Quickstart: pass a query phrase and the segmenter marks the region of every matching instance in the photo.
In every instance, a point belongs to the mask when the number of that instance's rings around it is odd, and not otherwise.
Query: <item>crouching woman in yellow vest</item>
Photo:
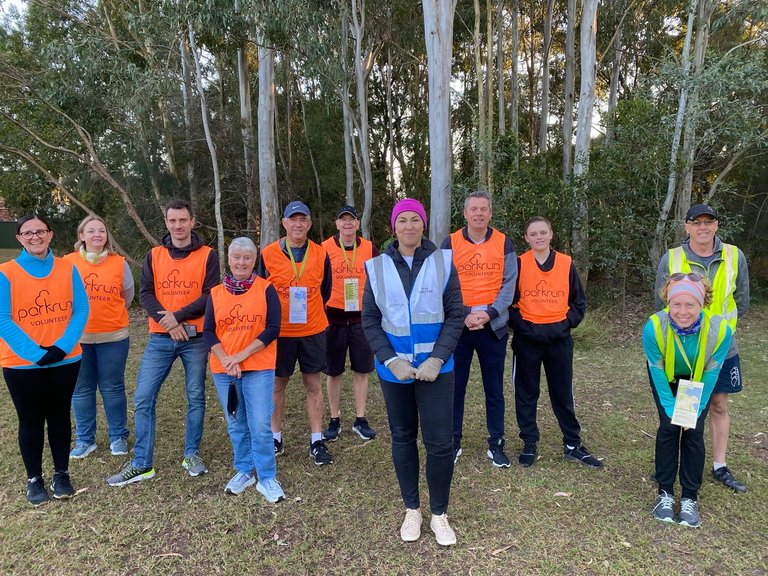
[[[712,316],[703,308],[711,302],[712,289],[698,273],[675,273],[669,278],[661,289],[661,296],[666,305],[665,309],[650,317],[643,330],[643,346],[647,361],[651,388],[658,412],[659,420],[655,448],[655,477],[658,484],[658,492],[652,516],[663,522],[677,522],[688,527],[700,527],[697,493],[701,485],[705,460],[704,425],[708,410],[710,397],[731,343],[732,331],[722,316]],[[681,379],[702,383],[700,399],[693,395],[687,403],[679,402],[679,407],[698,412],[695,427],[686,428],[673,424],[672,420]],[[674,484],[678,471],[682,492],[679,515],[675,516]]]

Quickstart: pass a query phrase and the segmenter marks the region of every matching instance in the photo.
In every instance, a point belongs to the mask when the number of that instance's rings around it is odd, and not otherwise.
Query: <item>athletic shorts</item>
[[[279,377],[289,377],[294,373],[296,361],[298,360],[301,373],[310,374],[323,371],[325,367],[326,351],[326,335],[324,331],[314,335],[302,337],[277,337],[277,358],[275,375]]]
[[[363,331],[361,322],[345,324],[330,324],[326,331],[327,338],[326,343],[327,349],[325,374],[329,376],[338,376],[344,373],[346,363],[347,351],[349,351],[350,364],[352,371],[367,374],[373,372],[374,368],[373,354]]]
[[[742,391],[742,382],[740,361],[740,357],[737,353],[736,355],[725,360],[713,390],[713,393],[736,393]]]

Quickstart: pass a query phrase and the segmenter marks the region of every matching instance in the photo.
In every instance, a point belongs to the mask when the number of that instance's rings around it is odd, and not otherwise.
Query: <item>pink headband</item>
[[[403,212],[410,211],[416,212],[421,218],[424,224],[425,230],[427,226],[427,221],[426,212],[424,206],[417,200],[409,198],[406,198],[399,201],[394,205],[391,216],[391,228],[394,233],[395,227],[395,223],[398,215]]]
[[[667,295],[668,302],[670,302],[676,297],[686,294],[692,296],[702,307],[704,303],[706,291],[704,284],[701,282],[694,282],[688,279],[685,279],[671,282],[668,288]]]

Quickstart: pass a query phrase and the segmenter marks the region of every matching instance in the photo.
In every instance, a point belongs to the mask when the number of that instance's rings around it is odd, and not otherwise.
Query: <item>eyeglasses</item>
[[[37,230],[20,232],[18,235],[27,240],[31,239],[35,236],[42,238],[46,237],[50,232],[50,230],[44,230],[40,229],[42,230]]]
[[[694,282],[700,282],[703,280],[703,276],[701,274],[693,272],[688,273],[675,273],[670,275],[669,279],[673,281],[678,281],[688,279]]]
[[[705,220],[692,220],[687,223],[696,228],[703,226],[708,226],[706,227],[713,225],[718,221],[714,219],[709,219]]]

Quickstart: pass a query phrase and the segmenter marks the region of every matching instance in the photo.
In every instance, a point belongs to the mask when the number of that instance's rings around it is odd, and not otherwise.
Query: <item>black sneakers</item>
[[[523,449],[518,458],[519,464],[524,467],[529,467],[533,466],[536,460],[537,454],[537,449],[536,444],[530,444],[526,443]]]
[[[366,418],[362,417],[357,417],[352,427],[352,429],[361,439],[366,441],[375,438],[376,434],[376,431],[370,427]]]
[[[274,450],[275,456],[279,456],[283,454],[284,452],[283,444],[282,440],[277,440],[275,437],[274,442]]]
[[[40,476],[28,480],[26,496],[29,503],[34,506],[39,506],[46,503],[50,500],[48,493],[46,489],[44,479]]]
[[[322,432],[322,436],[324,440],[331,441],[335,441],[338,439],[341,429],[340,422],[340,418],[330,418],[328,428]]]
[[[501,438],[489,444],[489,448],[487,452],[487,457],[491,460],[494,467],[501,468],[510,468],[510,461],[504,452],[504,439]]]
[[[727,487],[737,492],[742,493],[746,492],[747,488],[745,484],[737,480],[726,466],[724,466],[716,470],[712,468],[712,476],[718,481]]]
[[[71,483],[69,474],[67,471],[55,472],[50,488],[53,492],[53,497],[57,499],[67,499],[72,497],[75,492]]]
[[[333,463],[333,459],[326,446],[323,440],[318,440],[310,445],[309,453],[315,464],[319,466],[331,464]]]
[[[579,462],[591,468],[599,469],[603,467],[603,463],[599,460],[590,454],[585,446],[581,445],[571,448],[566,445],[564,448],[564,460]]]

